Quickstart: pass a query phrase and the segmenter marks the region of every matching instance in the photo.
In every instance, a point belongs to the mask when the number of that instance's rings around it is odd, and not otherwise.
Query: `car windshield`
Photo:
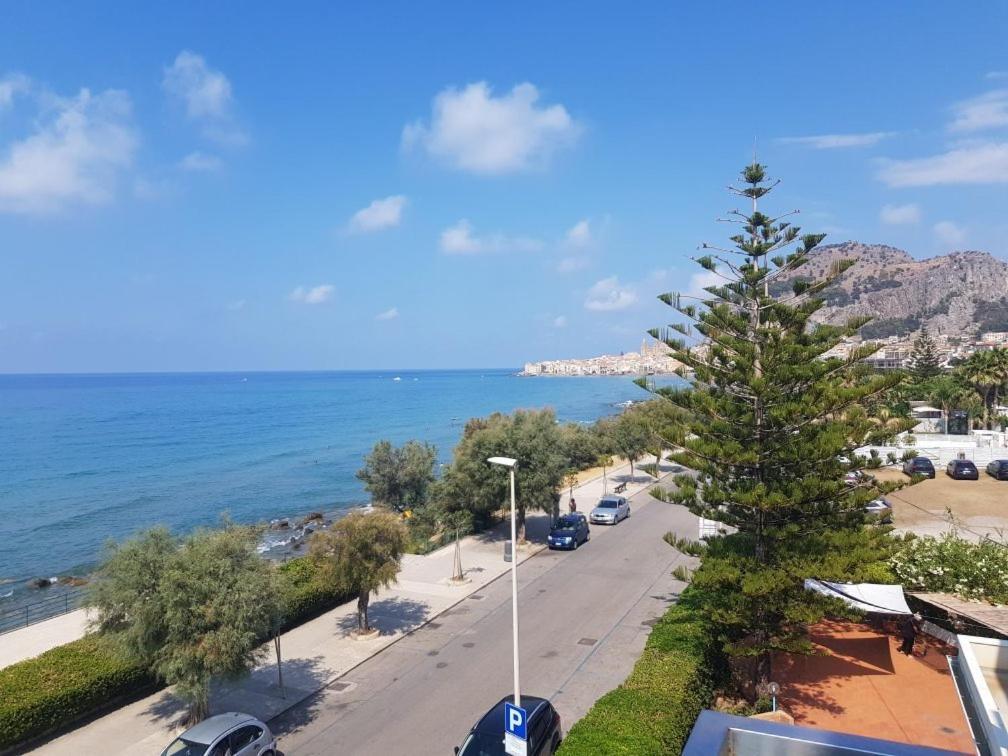
[[[565,515],[558,518],[554,527],[558,529],[565,529],[576,528],[580,522],[580,518],[570,515]]]
[[[968,461],[963,462],[958,462],[956,466],[960,468],[969,469],[973,469],[973,463]]]
[[[617,508],[619,504],[615,501],[609,500],[603,500],[598,503],[598,508]]]
[[[459,756],[501,756],[505,753],[503,745],[503,734],[471,733],[460,750]]]
[[[920,458],[916,458],[913,462],[914,467],[922,468],[926,468],[931,466],[929,460]]]
[[[179,737],[174,741],[162,752],[162,756],[203,756],[208,748],[208,744],[202,743],[198,743]]]

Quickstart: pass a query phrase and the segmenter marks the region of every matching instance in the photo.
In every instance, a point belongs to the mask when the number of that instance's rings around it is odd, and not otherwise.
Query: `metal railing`
[[[69,587],[56,595],[50,596],[33,602],[20,604],[9,608],[0,608],[0,633],[4,633],[29,626],[53,617],[68,613],[76,609],[81,605],[84,595],[84,587]]]

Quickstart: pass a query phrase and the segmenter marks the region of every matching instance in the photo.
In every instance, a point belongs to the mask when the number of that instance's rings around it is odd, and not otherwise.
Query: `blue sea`
[[[552,407],[561,421],[587,422],[618,411],[618,403],[647,397],[628,377],[520,378],[511,369],[453,371],[82,375],[0,375],[0,595],[34,577],[84,573],[93,566],[108,538],[120,539],[157,523],[181,531],[217,522],[223,512],[238,522],[259,522],[281,517],[296,517],[314,510],[336,513],[366,503],[367,497],[354,473],[375,441],[385,438],[397,444],[415,438],[436,444],[440,462],[448,462],[467,418],[520,408]]]

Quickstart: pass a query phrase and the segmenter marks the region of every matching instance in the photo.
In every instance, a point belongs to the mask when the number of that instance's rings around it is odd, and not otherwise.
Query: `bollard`
[[[513,559],[513,544],[511,540],[506,540],[504,546],[504,562],[511,562]]]

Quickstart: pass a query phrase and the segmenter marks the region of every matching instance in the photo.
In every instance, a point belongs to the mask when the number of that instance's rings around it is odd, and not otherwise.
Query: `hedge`
[[[0,670],[0,753],[26,740],[48,733],[107,708],[110,703],[125,696],[137,696],[153,688],[157,683],[145,668],[124,660],[106,639],[90,634],[84,638],[52,649],[34,658],[20,662]]]
[[[133,700],[161,686],[147,669],[124,658],[107,638],[89,634],[84,638],[52,649],[34,658],[0,669],[0,754],[13,750],[14,746],[68,728],[84,719],[98,714],[125,700]],[[279,567],[284,585],[285,630],[296,626],[348,600],[346,595],[336,591],[319,579],[310,560],[300,557]]]
[[[713,694],[716,670],[720,668],[706,627],[697,611],[679,604],[670,608],[650,633],[646,646],[628,678],[620,686],[601,697],[583,718],[571,728],[558,753],[562,756],[586,756],[600,754],[650,755],[680,753],[701,710],[710,704]]]
[[[283,584],[283,597],[284,619],[282,629],[287,630],[314,618],[327,611],[350,600],[353,596],[335,590],[332,585],[321,580],[313,563],[308,557],[301,557],[280,565],[279,570]]]

